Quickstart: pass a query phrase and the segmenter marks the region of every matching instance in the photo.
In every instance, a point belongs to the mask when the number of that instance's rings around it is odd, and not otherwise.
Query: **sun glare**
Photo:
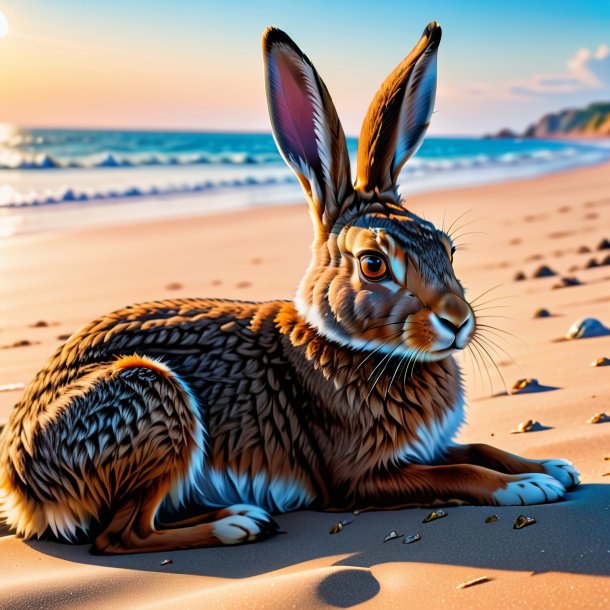
[[[0,38],[2,38],[8,35],[9,31],[9,27],[8,22],[6,18],[2,12],[0,10]]]

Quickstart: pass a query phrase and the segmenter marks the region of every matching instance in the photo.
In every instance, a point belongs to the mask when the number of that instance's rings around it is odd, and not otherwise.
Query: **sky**
[[[263,30],[270,24],[285,30],[311,59],[331,92],[346,132],[356,136],[369,103],[381,82],[417,42],[427,22],[437,20],[444,29],[439,56],[439,80],[437,100],[430,133],[438,135],[480,134],[506,127],[520,130],[547,112],[610,99],[610,0],[514,0],[507,2],[464,0],[389,0],[359,1],[329,0],[285,1],[201,0],[0,0],[0,11],[6,16],[11,32],[0,40],[0,122],[27,127],[74,127],[178,129],[229,131],[269,131],[260,41]]]

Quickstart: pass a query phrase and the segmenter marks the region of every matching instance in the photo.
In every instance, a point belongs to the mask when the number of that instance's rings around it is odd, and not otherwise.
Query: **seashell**
[[[477,585],[482,583],[487,582],[491,579],[487,578],[489,577],[483,576],[458,584],[456,587],[456,590],[462,589]]]
[[[532,278],[539,278],[555,276],[557,275],[557,272],[552,269],[548,266],[542,264],[533,274]]]
[[[534,314],[534,318],[546,318],[551,316],[551,314],[549,310],[545,308],[540,308],[536,310]]]
[[[339,522],[335,524],[330,528],[329,532],[331,535],[336,534],[342,531],[344,526],[343,522]]]
[[[403,541],[403,544],[411,544],[413,543],[421,540],[421,536],[419,534],[415,534],[413,535],[409,535],[404,537]]]
[[[489,523],[496,522],[499,520],[499,516],[494,514],[487,517],[486,516],[485,523]]]
[[[595,318],[582,318],[573,323],[567,332],[566,337],[568,339],[578,339],[603,336],[610,334],[610,329],[606,328],[600,321]]]
[[[610,420],[610,418],[603,412],[598,412],[588,419],[586,423],[593,424],[602,423],[607,421]]]
[[[520,514],[516,519],[513,525],[513,529],[522,529],[525,527],[532,525],[536,523],[536,519]]]
[[[403,534],[399,534],[395,531],[392,531],[386,535],[383,541],[385,543],[389,541],[400,537]]]
[[[163,566],[168,565],[173,563],[173,560],[171,559],[166,559],[162,561],[161,560],[160,566]]]
[[[596,367],[610,366],[610,359],[605,357],[600,357],[602,358],[599,358],[595,361],[591,363],[591,366]]]
[[[437,510],[439,511],[434,511],[425,516],[422,522],[426,523],[448,516],[448,513],[443,510]]]

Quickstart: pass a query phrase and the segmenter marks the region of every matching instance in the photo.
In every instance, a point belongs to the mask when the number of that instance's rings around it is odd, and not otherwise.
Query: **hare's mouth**
[[[425,309],[409,317],[409,321],[405,327],[406,339],[409,345],[419,350],[423,357],[437,360],[448,356],[453,352],[465,349],[468,345],[475,330],[474,315],[465,316],[461,319],[439,315],[430,309]]]

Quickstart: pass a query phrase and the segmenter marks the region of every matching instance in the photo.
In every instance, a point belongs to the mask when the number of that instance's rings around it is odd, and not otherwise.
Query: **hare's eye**
[[[359,257],[360,267],[362,273],[365,278],[372,281],[380,281],[386,277],[388,269],[386,261],[380,256],[376,254],[366,253]]]

